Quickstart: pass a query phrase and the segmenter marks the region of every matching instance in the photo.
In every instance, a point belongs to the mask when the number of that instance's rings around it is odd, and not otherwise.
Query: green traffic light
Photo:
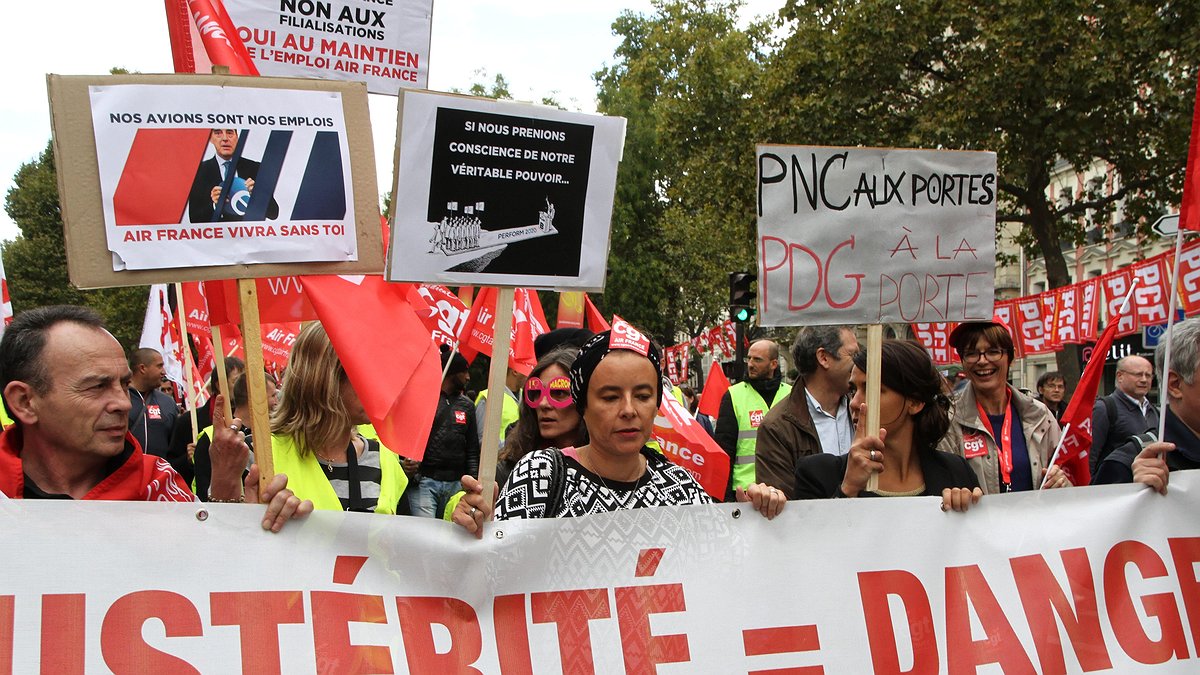
[[[752,313],[750,309],[745,307],[741,307],[736,310],[734,316],[734,320],[738,322],[747,322],[750,318]]]

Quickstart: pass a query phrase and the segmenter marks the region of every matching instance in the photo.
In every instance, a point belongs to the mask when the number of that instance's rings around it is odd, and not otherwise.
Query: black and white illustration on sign
[[[445,270],[468,272],[519,273],[528,270],[529,260],[537,260],[540,275],[577,276],[593,131],[591,126],[438,107],[437,111],[431,181],[427,211],[430,251],[445,255]]]
[[[388,280],[589,290],[603,289],[616,171],[623,143],[624,119],[569,112],[530,104],[406,91],[401,96],[398,161],[395,182],[395,209],[386,276]]]

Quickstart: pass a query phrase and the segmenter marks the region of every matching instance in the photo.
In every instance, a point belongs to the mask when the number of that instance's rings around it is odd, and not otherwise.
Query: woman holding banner
[[[578,448],[552,448],[535,451],[519,459],[496,504],[496,519],[566,517],[665,505],[704,504],[712,501],[688,472],[646,446],[664,389],[659,351],[649,338],[625,322],[617,321],[611,330],[596,335],[584,345],[568,371],[572,401],[587,428],[590,442]],[[489,506],[478,481],[464,475],[463,483],[467,493],[453,513],[453,521],[480,537]],[[739,493],[739,501],[750,501],[755,509],[770,519],[780,512],[785,501],[784,494],[761,483]]]
[[[1014,342],[1008,327],[998,321],[961,323],[950,333],[949,342],[959,354],[968,383],[956,400],[951,413],[950,429],[938,448],[965,458],[974,471],[985,494],[1071,486],[1071,481],[1058,465],[1047,467],[1061,436],[1058,424],[1046,406],[1008,385],[1009,370],[1014,358]]]
[[[369,423],[362,405],[322,325],[313,321],[302,329],[289,356],[286,382],[277,407],[271,418],[272,450],[275,471],[288,475],[289,485],[300,499],[311,499],[316,509],[358,511],[394,514],[408,481],[395,453],[383,447],[377,440],[364,437],[356,426]]]
[[[866,408],[866,350],[860,351],[854,356],[850,382],[851,396],[850,408],[857,412],[856,437],[848,453],[841,456],[823,453],[803,458],[796,468],[796,495],[798,499],[918,496],[942,496],[942,510],[966,511],[982,497],[975,474],[962,458],[936,449],[948,427],[949,401],[942,392],[943,381],[925,350],[910,341],[886,340],[883,344],[879,410],[882,427],[875,435],[865,430]],[[879,474],[877,487],[872,493],[866,490],[870,474]]]

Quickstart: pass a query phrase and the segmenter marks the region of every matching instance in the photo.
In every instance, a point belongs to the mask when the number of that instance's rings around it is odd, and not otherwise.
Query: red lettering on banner
[[[385,610],[384,597],[340,592],[312,591],[310,595],[316,666],[317,672],[326,672],[331,669],[346,675],[356,675],[370,673],[393,673],[391,654],[388,646],[374,645],[357,645],[350,643],[349,622],[356,622],[384,624],[388,622]]]
[[[949,673],[973,673],[982,664],[997,663],[1006,675],[1023,674],[1037,675],[1025,650],[978,565],[945,568],[947,668]],[[980,640],[973,640],[971,614],[972,607],[986,637]]]
[[[1101,277],[1106,299],[1107,316],[1118,316],[1121,305],[1130,287],[1132,274],[1128,268],[1119,272]],[[1123,315],[1118,323],[1117,336],[1122,337],[1133,333],[1136,329],[1137,301],[1136,295],[1130,299],[1130,310]]]
[[[559,649],[563,674],[589,674],[595,673],[590,634],[589,620],[610,618],[608,592],[604,589],[587,589],[534,593],[530,596],[533,621],[537,623],[555,623],[557,627]]]
[[[2,595],[0,599],[0,673],[13,673],[13,656],[15,629],[14,613],[15,595]]]
[[[1191,315],[1200,309],[1200,246],[1194,245],[1186,248],[1181,252],[1179,260],[1179,287],[1181,291],[1181,304],[1187,315]]]
[[[910,572],[902,570],[859,572],[858,579],[873,672],[878,675],[929,674],[937,673],[940,666],[936,633],[928,595],[919,578]],[[901,670],[897,636],[889,604],[889,596],[897,596],[904,608],[913,659],[912,669]]]
[[[1129,540],[1116,544],[1109,552],[1105,560],[1103,573],[1104,591],[1109,619],[1118,642],[1127,655],[1140,663],[1149,664],[1163,663],[1174,657],[1181,659],[1188,658],[1188,650],[1178,609],[1172,592],[1166,592],[1142,596],[1142,609],[1149,618],[1157,621],[1162,637],[1157,641],[1150,638],[1143,625],[1130,590],[1126,569],[1132,562],[1144,580],[1167,576],[1167,569],[1161,557],[1151,547],[1141,542]]]
[[[456,673],[482,675],[480,671],[472,666],[480,657],[482,650],[482,638],[479,623],[474,609],[467,602],[454,598],[432,597],[406,597],[396,599],[407,662],[411,673]],[[450,634],[450,646],[448,650],[439,653],[434,641],[433,624],[442,625]]]
[[[85,626],[86,622],[84,594],[48,594],[42,596],[41,637],[41,654],[40,665],[42,673],[85,673]]]
[[[181,659],[153,648],[142,637],[143,626],[150,619],[160,619],[167,637],[199,637],[204,633],[197,609],[188,598],[177,593],[159,590],[146,590],[127,594],[117,599],[109,608],[103,620],[101,630],[101,650],[105,663],[116,675],[152,672],[168,672],[178,675],[200,673],[197,669]]]
[[[1190,625],[1193,643],[1200,650],[1200,580],[1196,572],[1196,566],[1200,561],[1200,537],[1168,539],[1173,562]]]
[[[686,634],[656,635],[651,634],[650,614],[681,612],[686,610],[682,583],[644,586],[619,587],[614,590],[626,674],[632,675],[655,675],[658,664],[688,662],[691,658]]]
[[[1030,629],[1043,675],[1066,673],[1063,645],[1055,616],[1061,621],[1081,667],[1086,672],[1111,669],[1112,665],[1105,645],[1100,623],[1095,584],[1086,550],[1081,548],[1062,551],[1061,556],[1075,604],[1074,608],[1041,554],[1010,559],[1014,579]]]
[[[306,621],[302,591],[247,591],[243,592],[214,592],[210,594],[211,622],[213,626],[237,626],[239,630],[242,669],[243,675],[281,673],[281,660],[278,628],[280,624],[302,624]]]
[[[523,594],[496,596],[493,602],[493,621],[500,672],[509,675],[533,675],[532,658],[530,648],[525,598]]]

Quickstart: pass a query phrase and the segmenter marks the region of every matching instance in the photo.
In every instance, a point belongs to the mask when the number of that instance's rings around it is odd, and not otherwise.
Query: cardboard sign
[[[71,282],[85,288],[203,279],[256,277],[295,273],[300,262],[305,273],[378,273],[382,266],[378,210],[365,90],[362,84],[200,76],[149,76],[63,77],[49,76],[56,158]]]
[[[767,326],[808,324],[929,323],[991,319],[995,260],[996,162],[994,153],[978,152],[759,145],[757,151],[758,186],[757,191],[760,323]]]
[[[432,6],[432,0],[280,0],[276,3],[262,0],[224,0],[224,5],[255,65],[262,75],[365,81],[370,92],[395,95],[404,87],[423,88],[427,86]]]
[[[399,143],[394,191],[395,209],[386,277],[390,280],[553,289],[599,290],[603,289],[617,165],[622,154],[625,119],[567,112],[542,106],[404,90],[400,98]]]

